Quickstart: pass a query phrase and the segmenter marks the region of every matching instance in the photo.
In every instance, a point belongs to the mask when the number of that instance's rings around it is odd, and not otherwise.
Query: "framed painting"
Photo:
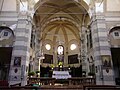
[[[102,55],[101,58],[102,58],[103,68],[107,69],[105,68],[111,68],[111,57],[108,55]]]
[[[14,66],[21,66],[21,57],[14,57]]]

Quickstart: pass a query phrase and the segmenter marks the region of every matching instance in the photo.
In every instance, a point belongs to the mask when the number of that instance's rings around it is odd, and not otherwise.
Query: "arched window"
[[[64,53],[64,47],[61,45],[59,45],[57,49],[58,55],[63,55]]]
[[[51,45],[50,44],[46,44],[45,47],[48,51],[49,50],[51,49]]]
[[[75,50],[77,46],[75,45],[77,44],[71,44],[70,48],[71,50]]]

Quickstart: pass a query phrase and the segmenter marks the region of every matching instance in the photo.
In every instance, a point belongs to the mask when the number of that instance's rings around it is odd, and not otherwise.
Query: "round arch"
[[[68,63],[67,58],[68,60],[68,50],[69,42],[74,39],[77,41],[79,46],[82,47],[80,46],[81,40],[80,42],[81,34],[80,34],[83,28],[82,27],[85,21],[85,25],[87,28],[87,23],[88,23],[90,19],[89,14],[88,12],[89,8],[88,4],[82,0],[81,1],[77,0],[69,0],[71,1],[65,0],[61,1],[53,0],[45,0],[41,2],[40,1],[36,3],[36,5],[34,7],[35,12],[33,18],[33,22],[35,22],[35,26],[38,28],[37,30],[40,35],[41,42],[44,42],[45,40],[49,40],[53,42],[53,49],[54,50],[50,51],[55,53],[51,53],[54,57],[55,64],[57,64],[57,57],[56,48],[59,43],[60,42],[64,47],[65,52],[65,56],[64,59],[66,60],[65,63],[66,64]],[[77,52],[74,51],[74,53],[80,53],[80,50],[75,51]]]
[[[15,35],[12,29],[6,26],[0,26],[0,29],[6,29],[10,31],[10,33],[11,31],[14,37]]]
[[[11,45],[9,46],[13,45],[13,43],[15,38],[15,34],[14,34],[13,30],[6,26],[0,26],[0,40],[1,44],[6,45]],[[7,43],[6,41],[7,39]]]
[[[114,31],[118,29],[120,29],[120,26],[116,25],[118,26],[114,26],[110,28],[108,34],[109,34]]]

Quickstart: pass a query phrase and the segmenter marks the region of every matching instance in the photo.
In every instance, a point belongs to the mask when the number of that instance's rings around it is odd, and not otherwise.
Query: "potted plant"
[[[29,72],[28,75],[29,77],[33,77],[35,74],[35,72],[33,71]]]
[[[36,72],[36,77],[38,77],[40,73],[40,71],[38,69]]]
[[[86,71],[82,71],[82,76],[85,77],[86,77]]]
[[[39,69],[37,72],[36,70],[36,74],[40,73]]]
[[[95,76],[95,73],[94,72],[90,72],[89,71],[88,76],[93,77]]]

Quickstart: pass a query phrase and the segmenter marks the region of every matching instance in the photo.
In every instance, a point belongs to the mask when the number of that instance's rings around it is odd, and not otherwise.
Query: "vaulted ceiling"
[[[36,4],[35,9],[36,11],[34,15],[34,21],[36,25],[42,33],[42,37],[39,38],[42,38],[44,40],[48,39],[55,43],[58,41],[61,41],[66,43],[64,44],[68,44],[68,42],[74,39],[78,41],[79,44],[80,42],[80,33],[82,25],[87,25],[87,24],[89,21],[88,9],[89,9],[87,5],[84,1],[80,0],[46,0],[46,1],[41,3],[39,2]]]

